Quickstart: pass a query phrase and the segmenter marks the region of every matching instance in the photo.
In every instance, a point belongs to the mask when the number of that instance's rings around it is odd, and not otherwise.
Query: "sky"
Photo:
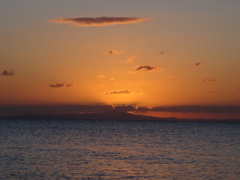
[[[111,0],[45,0],[37,1],[23,0],[19,1],[11,0],[1,0],[0,8],[0,106],[27,106],[88,105],[104,104],[113,106],[130,104],[136,107],[146,107],[150,109],[155,107],[211,107],[232,107],[236,110],[230,113],[220,110],[218,116],[227,115],[240,118],[239,108],[240,104],[240,33],[240,0],[234,0],[135,0],[123,0],[119,1]],[[171,117],[176,110],[164,110],[171,111]],[[206,108],[201,113],[209,113]],[[180,109],[178,113],[187,113]]]

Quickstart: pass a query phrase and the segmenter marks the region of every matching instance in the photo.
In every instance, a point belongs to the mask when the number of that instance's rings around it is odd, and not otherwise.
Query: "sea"
[[[110,120],[106,121],[88,120],[18,120],[2,119],[0,122],[0,179],[3,180],[66,180],[77,179],[87,180],[118,179],[144,179],[185,180],[189,179],[194,180],[240,180],[240,123],[235,122],[174,122],[152,121],[122,121]]]

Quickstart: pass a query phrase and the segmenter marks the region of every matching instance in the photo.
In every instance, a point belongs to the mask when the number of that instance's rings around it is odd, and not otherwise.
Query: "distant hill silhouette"
[[[132,114],[127,112],[114,111],[110,111],[110,112],[89,113],[79,114],[62,114],[58,115],[48,114],[27,114],[11,116],[5,117],[5,118],[10,119],[26,119],[45,120],[159,120],[163,121],[170,120],[178,120],[174,118],[161,118],[149,116],[139,115]]]
[[[122,111],[111,111],[109,112],[88,113],[80,114],[30,114],[16,115],[12,116],[0,117],[0,119],[7,119],[36,120],[108,120],[115,121],[113,120],[120,121],[138,120],[149,121],[217,121],[236,122],[240,122],[240,120],[228,119],[229,120],[213,119],[188,119],[168,118],[162,118],[150,116],[141,115],[137,115],[130,113]]]

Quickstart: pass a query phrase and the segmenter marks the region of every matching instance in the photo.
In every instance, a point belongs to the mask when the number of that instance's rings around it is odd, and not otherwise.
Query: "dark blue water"
[[[36,120],[0,120],[0,179],[9,179],[13,180],[18,179],[207,179],[240,180],[240,123],[197,122],[170,122],[138,121],[106,121]]]

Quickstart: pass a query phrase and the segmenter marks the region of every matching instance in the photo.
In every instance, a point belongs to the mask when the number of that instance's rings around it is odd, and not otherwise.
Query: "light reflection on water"
[[[56,120],[52,121],[28,120],[0,120],[0,179],[112,179],[225,179],[240,179],[240,123],[194,122],[178,122],[116,121],[61,121]]]

